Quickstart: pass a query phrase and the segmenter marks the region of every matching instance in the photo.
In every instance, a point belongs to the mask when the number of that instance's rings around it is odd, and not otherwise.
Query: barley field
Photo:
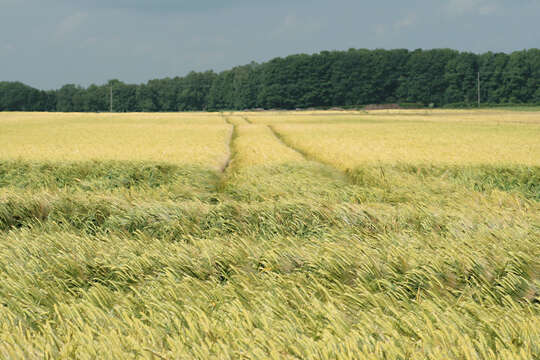
[[[0,359],[540,359],[540,112],[493,110],[354,111],[250,112],[147,114],[0,113]]]

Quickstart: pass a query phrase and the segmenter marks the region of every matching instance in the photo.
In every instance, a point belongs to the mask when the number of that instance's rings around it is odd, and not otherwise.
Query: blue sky
[[[284,0],[263,1],[251,0],[216,1],[210,0],[188,1],[158,0],[0,0],[0,80],[19,81],[44,89],[56,88],[67,83],[86,85],[105,82],[113,77],[129,83],[139,83],[155,78],[182,76],[192,70],[199,71],[211,69],[218,71],[253,61],[260,62],[295,53],[311,53],[323,50],[345,50],[349,48],[451,48],[473,52],[498,51],[508,52],[540,46],[540,0],[450,0],[370,1],[336,0],[332,1]]]

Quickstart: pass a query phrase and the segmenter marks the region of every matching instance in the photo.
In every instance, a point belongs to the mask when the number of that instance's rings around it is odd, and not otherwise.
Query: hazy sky
[[[0,80],[17,80],[44,89],[56,88],[68,82],[87,86],[91,83],[101,84],[114,77],[130,83],[141,83],[153,78],[181,76],[192,70],[200,71],[211,69],[218,71],[253,61],[260,62],[295,53],[311,53],[323,50],[345,50],[349,48],[451,48],[476,52],[495,51],[507,52],[540,46],[540,0],[380,0],[376,1],[342,0],[327,1],[311,0],[267,0],[197,0],[0,0]]]

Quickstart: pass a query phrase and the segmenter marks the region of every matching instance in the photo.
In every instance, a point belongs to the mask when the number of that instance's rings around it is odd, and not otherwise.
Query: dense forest
[[[192,72],[183,77],[157,79],[138,85],[112,80],[103,85],[92,85],[86,88],[69,84],[57,90],[42,91],[18,82],[0,82],[0,110],[21,111],[101,112],[110,110],[110,91],[113,91],[113,110],[117,112],[158,111],[182,111],[263,108],[268,109],[287,109],[317,107],[349,107],[370,104],[401,103],[422,106],[474,106],[477,102],[477,80],[480,73],[481,102],[489,104],[540,104],[540,49],[517,51],[510,54],[489,52],[477,54],[446,49],[420,50],[379,50],[351,49],[347,51],[326,51],[311,55],[303,54],[274,59],[261,64],[253,63],[217,73],[210,71],[200,73]]]

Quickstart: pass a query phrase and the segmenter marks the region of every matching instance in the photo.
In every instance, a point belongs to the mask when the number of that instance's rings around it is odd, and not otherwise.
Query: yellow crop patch
[[[74,114],[0,113],[0,359],[252,359],[540,359],[540,126],[538,113],[501,111],[335,111],[150,114]]]
[[[236,155],[234,159],[234,165],[244,167],[258,165],[266,165],[271,166],[286,163],[303,161],[303,158],[301,154],[282,143],[271,130],[267,125],[249,125],[241,125],[237,126],[236,131],[235,145]]]
[[[450,117],[430,115],[421,117],[417,115],[366,115],[358,118],[328,116],[324,121],[314,116],[311,122],[305,122],[305,116],[301,114],[302,121],[297,122],[277,123],[273,126],[291,145],[323,161],[344,169],[355,167],[365,164],[384,163],[411,163],[453,165],[477,165],[481,164],[502,165],[520,164],[527,165],[540,165],[540,124],[538,115],[521,117],[519,113],[512,112],[499,117],[493,117],[471,121],[454,114]],[[517,114],[516,119],[512,120],[511,114]]]
[[[225,162],[228,156],[228,142],[232,128],[216,114],[55,114],[7,113],[0,115],[0,160],[16,159],[38,161],[126,160],[135,161],[154,161],[181,164],[194,164],[217,168]]]

